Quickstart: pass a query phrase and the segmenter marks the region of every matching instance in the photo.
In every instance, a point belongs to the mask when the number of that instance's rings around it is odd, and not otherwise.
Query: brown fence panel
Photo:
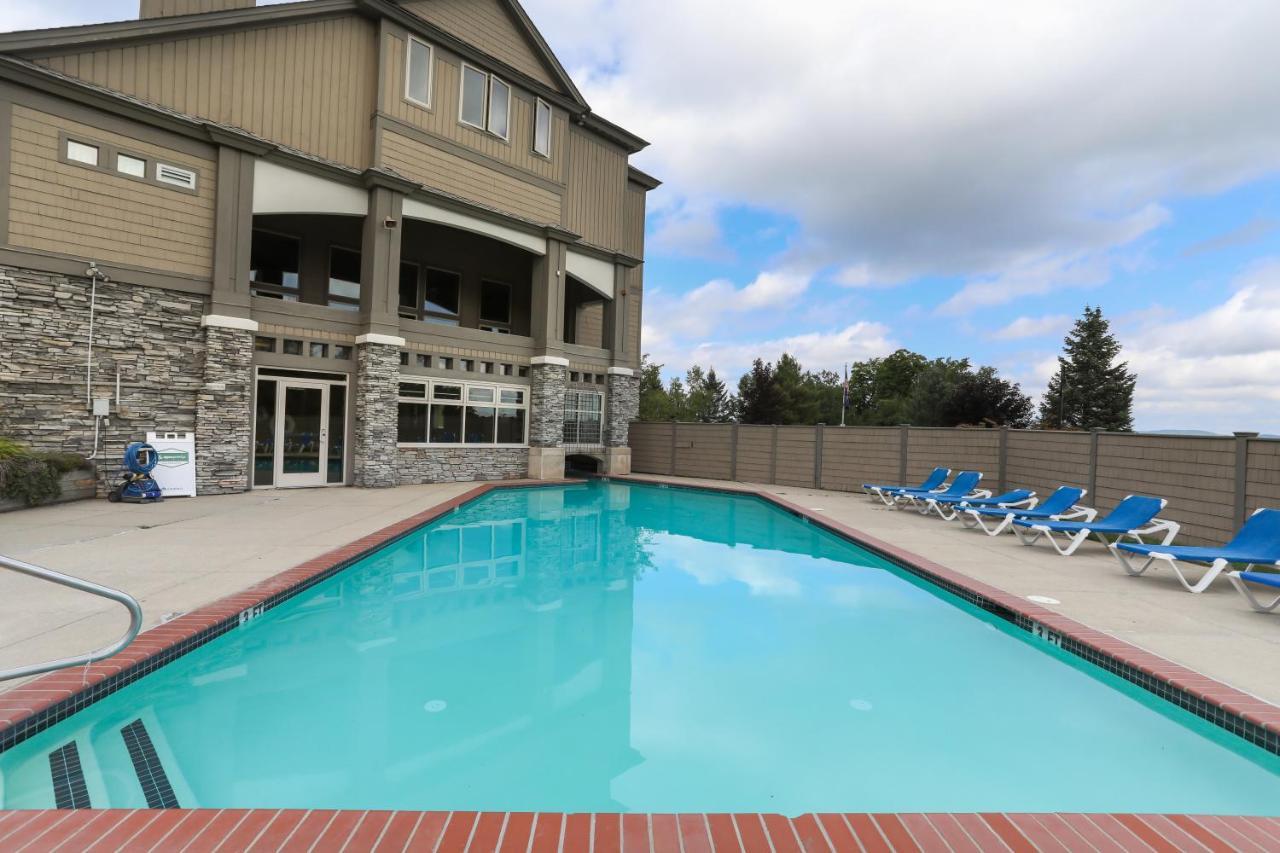
[[[638,473],[661,474],[670,474],[672,470],[672,434],[676,425],[669,423],[647,422],[635,422],[630,425],[629,442],[632,453],[632,470]]]
[[[737,478],[741,482],[762,483],[771,483],[773,450],[774,428],[769,426],[743,424],[739,428]]]
[[[675,470],[679,476],[709,479],[729,480],[732,476],[732,424],[677,424]]]
[[[1274,440],[1254,439],[1249,441],[1248,470],[1246,497],[1246,512],[1251,513],[1260,507],[1280,508],[1280,441]]]
[[[1235,440],[1231,438],[1208,438],[1107,433],[1099,436],[1096,504],[1105,512],[1129,494],[1144,494],[1167,499],[1169,503],[1164,515],[1184,524],[1178,541],[1223,542],[1235,531]]]
[[[1006,481],[1010,489],[1027,488],[1035,490],[1042,501],[1060,486],[1089,487],[1091,434],[1078,432],[1020,431],[1011,430],[1008,439]],[[1085,503],[1091,506],[1095,496],[1085,497]]]
[[[800,487],[815,487],[816,428],[808,426],[784,426],[778,428],[776,475],[775,480],[777,484]]]
[[[908,483],[920,483],[935,467],[944,466],[955,472],[963,470],[975,470],[984,473],[983,486],[992,489],[998,487],[1000,430],[990,429],[910,428],[909,432],[907,476]]]
[[[900,429],[889,427],[828,427],[823,430],[824,443],[822,450],[822,488],[840,491],[860,491],[863,483],[896,484],[899,472]]]

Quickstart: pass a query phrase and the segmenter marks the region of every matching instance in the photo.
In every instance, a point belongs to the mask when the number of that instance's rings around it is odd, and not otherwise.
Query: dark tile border
[[[204,645],[329,578],[380,549],[410,534],[416,529],[492,491],[562,485],[569,481],[510,480],[482,483],[453,498],[258,583],[244,590],[143,632],[126,650],[95,664],[51,673],[0,694],[0,754],[133,682]]]
[[[1089,627],[1038,605],[962,574],[768,492],[765,488],[744,484],[729,485],[690,483],[674,478],[647,476],[610,476],[601,479],[755,497],[881,556],[903,569],[1004,620],[1183,709],[1271,753],[1280,755],[1280,707]]]

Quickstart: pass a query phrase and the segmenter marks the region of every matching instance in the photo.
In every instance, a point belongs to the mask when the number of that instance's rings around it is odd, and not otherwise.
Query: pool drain
[[[424,704],[424,710],[430,713],[438,713],[444,711],[447,707],[447,702],[443,700],[431,700]]]

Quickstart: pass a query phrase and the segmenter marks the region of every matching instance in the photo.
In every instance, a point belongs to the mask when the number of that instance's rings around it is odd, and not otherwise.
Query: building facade
[[[638,406],[645,194],[659,184],[628,162],[647,143],[594,114],[516,0],[323,0],[257,7],[252,0],[143,0],[136,21],[0,35],[0,432],[39,448],[94,452],[109,472],[126,444],[151,432],[195,433],[198,491],[207,495],[256,488],[339,485],[378,487],[438,481],[562,476],[567,461],[613,472],[629,471],[628,426]]]

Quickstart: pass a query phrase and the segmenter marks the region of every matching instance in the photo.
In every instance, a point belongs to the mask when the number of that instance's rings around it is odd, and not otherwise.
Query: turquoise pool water
[[[755,499],[649,486],[595,484],[491,493],[0,756],[0,804],[7,808],[53,805],[49,753],[75,741],[93,806],[138,807],[147,804],[120,730],[140,719],[181,806],[589,811],[1079,811],[1273,813],[1280,802],[1280,760],[1043,643],[819,529]]]

